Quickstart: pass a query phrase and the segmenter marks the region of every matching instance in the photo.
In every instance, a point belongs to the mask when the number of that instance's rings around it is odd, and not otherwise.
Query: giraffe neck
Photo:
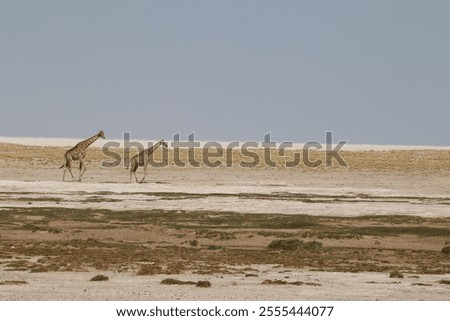
[[[152,154],[159,146],[160,144],[161,146],[161,141],[160,141],[147,150],[148,155]]]
[[[100,137],[99,134],[97,134],[85,140],[78,143],[77,146],[80,148],[85,149],[93,143]]]

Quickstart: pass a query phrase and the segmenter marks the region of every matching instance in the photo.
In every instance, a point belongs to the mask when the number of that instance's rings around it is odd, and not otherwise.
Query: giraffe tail
[[[61,169],[67,165],[67,160],[65,159],[63,163],[59,168],[60,169]]]

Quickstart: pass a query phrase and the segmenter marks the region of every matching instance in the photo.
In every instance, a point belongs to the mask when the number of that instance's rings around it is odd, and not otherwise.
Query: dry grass
[[[296,281],[290,282],[283,280],[277,280],[279,279],[271,280],[267,279],[262,282],[263,285],[294,285],[299,286],[303,285],[314,286],[321,286],[321,285],[317,283],[309,282]]]
[[[272,264],[295,268],[308,268],[313,270],[357,272],[365,271],[386,272],[397,270],[413,273],[450,273],[450,256],[442,254],[440,245],[447,241],[446,226],[450,226],[450,219],[378,216],[349,218],[339,217],[313,217],[301,215],[265,215],[227,212],[147,211],[118,211],[53,208],[17,208],[1,211],[0,234],[2,238],[0,245],[0,258],[5,269],[37,272],[62,271],[84,271],[90,269],[138,272],[137,275],[172,274],[191,272],[199,274],[236,273],[231,267],[235,265]],[[361,237],[324,238],[319,242],[307,238],[277,239],[277,231],[294,235],[327,235],[327,233]],[[50,227],[60,229],[62,233],[32,233],[26,224],[33,224],[41,228]],[[192,246],[192,238],[199,235],[210,236]],[[39,217],[39,225],[34,219]]]
[[[319,242],[314,241],[308,242],[304,242],[303,240],[293,239],[285,239],[283,240],[275,240],[270,243],[267,248],[270,250],[294,251],[296,250],[303,249],[313,251],[321,250],[323,245]]]
[[[416,286],[433,286],[433,284],[423,283],[414,283],[411,285]]]
[[[163,280],[159,283],[166,285],[195,285],[196,283],[192,281],[181,281],[177,279],[171,278],[167,278]]]
[[[0,281],[0,285],[20,285],[27,284],[29,283],[23,280],[3,280],[5,281]]]
[[[392,150],[390,151],[341,151],[340,155],[348,165],[347,170],[401,171],[410,172],[414,171],[421,172],[447,170],[450,166],[450,151],[446,150]],[[8,161],[33,163],[36,167],[57,167],[61,165],[64,153],[69,148],[61,147],[50,147],[28,146],[0,143],[0,158]],[[294,160],[294,153],[304,158],[303,150],[285,149],[285,155],[281,156],[275,148],[271,152],[271,160],[276,163],[275,168],[285,168],[285,163]],[[218,160],[222,163],[221,167],[231,166],[236,168],[242,162],[249,162],[254,160],[250,157],[243,155],[239,149],[233,149],[232,154],[233,163],[226,164],[226,152],[223,156],[211,158],[211,162]],[[90,147],[87,151],[87,163],[97,164],[103,161],[111,161],[111,159],[104,155],[101,148]],[[325,162],[327,152],[310,150],[309,157],[311,161],[320,160]],[[204,150],[196,147],[193,158],[198,162],[202,163],[204,156]],[[173,149],[169,149],[167,160],[170,167],[175,166]],[[180,149],[180,158],[182,162],[188,163],[188,154],[187,149]],[[335,160],[332,167],[319,166],[317,170],[343,169]],[[155,161],[163,160],[161,149],[155,151]],[[264,153],[264,149],[251,150],[262,160]],[[112,148],[109,150],[118,154],[123,158],[123,150]],[[306,168],[302,161],[296,168]],[[130,157],[137,153],[137,150],[131,150]],[[268,166],[261,163],[257,167],[264,168]]]
[[[221,231],[201,230],[200,230],[196,232],[196,236],[200,238],[214,239],[219,240],[226,240],[235,239],[235,237],[232,233]]]
[[[396,270],[396,271],[391,272],[389,276],[391,278],[404,278],[404,275],[400,272]]]
[[[196,285],[196,287],[207,288],[211,287],[211,283],[208,281],[199,281],[195,282],[191,281],[182,281],[177,279],[171,278],[167,278],[163,280],[159,283],[166,285]]]
[[[39,272],[56,271],[81,271],[93,268],[101,270],[132,271],[140,275],[175,274],[187,271],[202,274],[231,272],[230,265],[255,264],[277,264],[288,267],[309,268],[314,270],[358,272],[363,271],[377,271],[389,273],[395,269],[406,272],[425,273],[450,273],[450,246],[442,247],[450,234],[450,219],[391,215],[383,216],[374,215],[354,218],[338,217],[317,217],[305,215],[251,214],[229,212],[153,210],[143,211],[118,211],[38,207],[0,210],[0,258],[5,269]],[[450,169],[450,151],[346,151],[341,154],[350,167],[343,168],[335,164],[331,167],[322,166],[311,170],[328,173],[347,171],[375,173],[396,171],[401,173],[439,173]],[[380,201],[401,204],[417,203],[450,204],[449,197],[391,197],[360,194],[356,195],[323,195],[292,193],[259,194],[255,193],[227,194],[209,194],[148,192],[143,195],[174,200],[216,197],[244,199],[336,204],[363,202],[373,202],[374,209]],[[30,167],[47,170],[60,167],[66,148],[25,146],[0,143],[0,161],[17,169]],[[107,160],[100,148],[88,148],[86,162],[97,165],[103,160]],[[293,150],[287,150],[285,157],[272,153],[277,168],[284,171],[284,161],[292,159]],[[111,201],[107,192],[87,196],[86,204]],[[36,203],[49,201],[57,204],[61,199],[50,199],[44,195],[38,200],[24,193],[20,201]],[[239,162],[251,160],[233,149],[233,167],[238,166]],[[325,152],[311,152],[311,159],[325,159]],[[168,154],[169,169],[174,167],[173,149]],[[194,156],[198,161],[202,161],[202,150],[197,149]],[[182,149],[180,157],[183,162],[188,160],[187,151]],[[8,191],[1,191],[0,198],[9,199]],[[296,170],[302,172],[306,169],[302,163]],[[256,150],[259,156],[263,156],[263,150]],[[155,155],[160,158],[162,152],[158,150]],[[217,158],[224,161],[226,156]]]
[[[22,229],[29,230],[30,230],[33,232],[45,232],[54,233],[56,234],[61,233],[61,229],[53,228],[45,226],[40,226],[33,224],[29,223],[22,225]]]
[[[141,265],[137,273],[137,275],[154,275],[163,273],[163,268],[157,265],[148,264],[144,264],[142,265]]]

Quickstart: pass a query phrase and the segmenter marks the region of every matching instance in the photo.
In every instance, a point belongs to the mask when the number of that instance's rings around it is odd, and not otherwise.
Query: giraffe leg
[[[148,174],[148,168],[146,164],[144,167],[144,175],[142,179],[139,183],[143,183],[144,182],[146,177]]]
[[[131,182],[131,177],[133,173],[135,178],[135,179],[138,184],[138,179],[136,175],[136,172],[139,166],[139,165],[136,159],[134,157],[131,161],[130,168],[130,184]]]
[[[66,164],[67,165],[66,159],[65,161],[64,159],[63,170],[63,181],[62,179],[63,183],[65,180],[65,176],[67,168]]]
[[[64,169],[63,179],[64,181],[65,173],[66,169],[68,169],[70,174],[71,174],[73,181],[75,181],[71,168],[71,163],[69,160],[66,164],[65,168]]]
[[[136,174],[136,169],[132,167],[130,171],[130,184],[132,180],[132,177],[133,173],[136,180],[137,183],[138,181]]]
[[[65,155],[63,166],[62,165],[63,171],[63,177],[62,181],[64,182],[65,180],[65,175],[68,168],[70,168],[70,161],[68,160],[66,156]]]
[[[86,168],[84,164],[84,160],[80,159],[80,173],[78,181],[81,182],[82,175],[83,175],[86,170]]]

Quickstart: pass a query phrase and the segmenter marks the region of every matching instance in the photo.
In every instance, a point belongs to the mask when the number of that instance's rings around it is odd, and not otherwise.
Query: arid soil
[[[173,161],[173,150],[168,153],[168,167],[150,168],[145,184],[129,183],[130,175],[122,165],[114,168],[100,167],[101,162],[108,159],[98,147],[90,147],[87,156],[87,171],[81,182],[62,182],[62,163],[65,147],[47,147],[0,143],[0,300],[347,300],[450,300],[450,150],[366,150],[341,152],[347,165],[308,167],[303,164],[290,169],[284,166],[285,158],[272,154],[277,166],[271,167],[262,164],[254,168],[238,166],[245,157],[235,150],[232,164],[212,168],[176,167]],[[108,276],[106,281],[89,281],[96,275]],[[314,159],[324,159],[324,153],[316,152],[309,156]],[[210,281],[210,287],[196,287],[198,281]],[[180,281],[169,285],[160,282],[170,278]],[[195,156],[201,162],[202,152],[197,149]],[[74,175],[79,175],[75,164]],[[285,157],[293,156],[290,150]],[[142,168],[137,175],[142,178]]]

